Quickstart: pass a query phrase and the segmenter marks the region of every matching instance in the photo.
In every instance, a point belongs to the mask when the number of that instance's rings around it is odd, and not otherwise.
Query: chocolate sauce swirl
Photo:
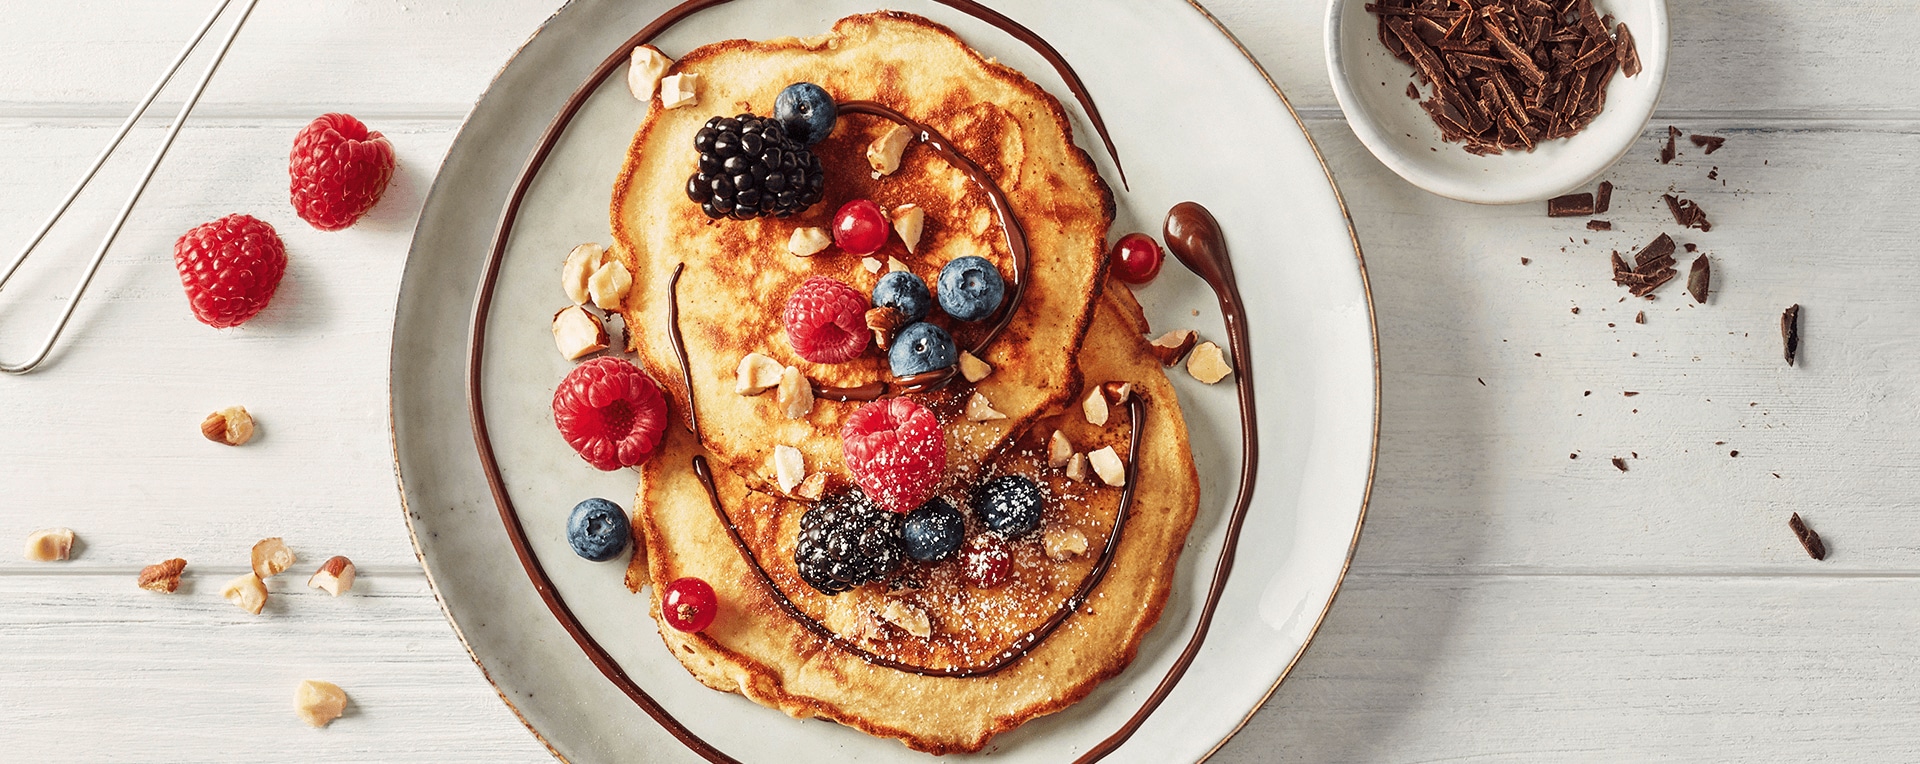
[[[1045,622],[1018,637],[986,663],[970,666],[938,667],[915,665],[880,656],[839,635],[799,609],[775,582],[745,540],[721,501],[709,466],[704,456],[697,455],[692,458],[692,468],[705,489],[714,511],[739,553],[753,570],[770,595],[788,616],[822,639],[868,663],[924,676],[958,678],[990,675],[1013,665],[1055,632],[1070,616],[1082,606],[1103,580],[1121,543],[1122,532],[1133,507],[1145,416],[1145,404],[1140,395],[1128,398],[1131,426],[1125,484],[1112,528],[1099,558],[1082,583]]]

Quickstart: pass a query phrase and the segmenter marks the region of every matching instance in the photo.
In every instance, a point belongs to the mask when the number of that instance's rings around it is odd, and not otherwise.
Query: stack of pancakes
[[[1142,636],[1157,620],[1197,504],[1197,479],[1175,393],[1143,337],[1147,324],[1127,288],[1106,283],[1105,238],[1114,213],[1112,197],[1056,100],[1017,72],[978,55],[943,26],[910,14],[884,12],[844,18],[821,38],[720,42],[688,52],[669,72],[699,74],[699,105],[669,110],[655,105],[636,135],[612,195],[613,250],[635,273],[635,286],[622,313],[640,363],[667,391],[689,428],[671,428],[662,450],[643,468],[634,525],[639,546],[627,582],[636,591],[651,581],[657,622],[662,585],[690,575],[712,584],[722,608],[713,625],[698,634],[659,628],[670,650],[701,682],[799,717],[821,716],[934,753],[978,751],[994,735],[1077,701],[1129,663]],[[939,415],[948,441],[948,470],[937,493],[963,509],[971,487],[996,474],[1032,477],[1048,498],[1043,531],[1077,530],[1087,541],[1085,553],[1048,555],[1039,532],[1010,544],[1015,573],[1005,586],[983,591],[966,585],[956,560],[911,566],[891,579],[829,598],[802,582],[793,562],[804,500],[778,492],[770,457],[778,444],[799,448],[809,473],[824,473],[829,494],[852,486],[842,456],[841,425],[860,403],[818,400],[807,417],[789,420],[772,397],[736,394],[735,370],[748,352],[765,354],[824,385],[850,387],[889,379],[886,361],[877,351],[843,364],[813,364],[791,351],[780,316],[787,295],[810,276],[829,276],[869,292],[880,275],[835,248],[805,259],[786,252],[796,227],[828,227],[834,211],[851,199],[872,199],[888,210],[910,202],[927,211],[925,234],[911,254],[896,237],[875,258],[896,260],[930,283],[953,257],[980,255],[1011,275],[1015,264],[983,190],[932,150],[910,146],[897,173],[875,178],[865,158],[866,147],[892,124],[844,114],[830,137],[812,148],[828,171],[824,201],[793,218],[710,221],[684,194],[695,168],[694,134],[713,116],[770,112],[776,94],[793,82],[815,82],[840,101],[879,101],[941,132],[1001,186],[1031,246],[1024,291],[1007,331],[981,354],[994,373],[916,397]],[[1057,429],[1082,453],[1110,445],[1136,469],[1133,503],[1108,571],[1087,602],[1023,657],[991,675],[941,678],[877,665],[823,638],[792,616],[769,589],[844,642],[891,661],[941,670],[983,665],[1061,610],[1099,561],[1121,508],[1122,491],[1095,478],[1075,482],[1047,462],[1047,444]],[[1088,423],[1078,401],[1108,382],[1128,383],[1144,403],[1141,440],[1134,450],[1128,406],[1117,406],[1103,427]],[[712,461],[718,498],[753,558],[738,550],[689,464],[696,455]],[[977,423],[962,416],[963,403],[977,392],[1006,417]],[[670,284],[678,268],[678,323],[688,359],[684,371],[673,347]],[[948,323],[960,347],[970,346],[987,327]],[[926,615],[927,634],[902,626],[901,612]]]

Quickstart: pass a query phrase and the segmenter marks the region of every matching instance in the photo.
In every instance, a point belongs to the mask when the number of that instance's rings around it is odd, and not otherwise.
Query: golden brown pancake
[[[897,173],[875,180],[865,157],[866,147],[892,124],[864,115],[842,115],[832,136],[814,147],[829,176],[823,201],[791,218],[711,222],[685,195],[685,182],[697,169],[692,137],[712,116],[770,112],[775,96],[790,83],[810,80],[838,99],[879,101],[941,131],[1004,189],[1032,247],[1025,294],[1007,332],[982,355],[996,370],[976,387],[1006,419],[975,424],[957,415],[970,390],[963,383],[921,398],[946,424],[950,466],[967,467],[985,459],[1079,386],[1073,347],[1079,346],[1106,266],[1105,237],[1113,215],[1113,197],[1088,156],[1073,143],[1071,127],[1059,103],[1020,73],[979,56],[946,28],[910,13],[882,12],[843,18],[821,38],[719,42],[687,52],[670,71],[700,74],[698,105],[668,110],[656,103],[635,137],[614,190],[611,211],[615,248],[635,274],[635,286],[622,312],[641,363],[668,391],[683,417],[690,397],[697,406],[701,441],[717,462],[764,488],[774,483],[769,457],[776,444],[800,449],[810,472],[824,472],[834,487],[847,483],[839,427],[858,404],[819,400],[804,420],[786,419],[771,393],[749,398],[734,393],[736,367],[748,352],[764,353],[826,385],[851,386],[890,378],[886,361],[874,347],[855,361],[832,365],[807,362],[790,349],[781,317],[787,296],[809,276],[832,276],[867,294],[880,276],[835,247],[807,259],[788,254],[787,242],[796,227],[827,227],[840,204],[855,198],[871,198],[888,210],[912,202],[927,211],[925,234],[913,254],[894,236],[875,258],[897,258],[931,285],[947,260],[980,254],[1010,276],[1014,263],[981,189],[930,149],[912,145]],[[693,389],[687,389],[670,338],[668,282],[684,262],[678,300]],[[948,327],[963,348],[988,329],[984,324],[956,325],[936,309],[932,320]]]
[[[873,665],[823,639],[786,614],[731,541],[688,463],[700,450],[687,433],[675,427],[661,452],[642,469],[635,534],[644,542],[644,555],[636,555],[629,586],[653,581],[652,610],[659,623],[661,586],[686,575],[710,582],[721,603],[718,618],[695,635],[660,626],[667,648],[699,681],[798,717],[822,717],[932,753],[978,752],[994,736],[1039,716],[1065,709],[1132,662],[1140,641],[1161,615],[1181,548],[1197,510],[1198,480],[1176,394],[1144,339],[1131,292],[1115,284],[1101,301],[1080,353],[1088,385],[1129,381],[1146,404],[1134,504],[1109,571],[1084,605],[1027,655],[997,674],[966,678],[930,677]],[[1104,540],[1121,490],[1101,485],[1070,484],[1044,465],[1044,441],[1054,422],[1040,423],[1038,447],[1028,436],[989,467],[1044,477],[1049,497],[1041,533],[1018,543],[1014,581],[1001,589],[981,591],[959,583],[952,562],[920,567],[895,578],[920,587],[891,590],[885,581],[830,598],[809,589],[793,572],[793,533],[802,505],[751,492],[740,477],[716,470],[720,500],[748,537],[781,591],[843,636],[884,657],[937,666],[944,661],[968,664],[1051,614],[1091,567]],[[1119,408],[1105,429],[1088,426],[1076,412],[1060,419],[1078,449],[1126,441],[1127,419]],[[1038,539],[1048,527],[1079,527],[1090,540],[1087,555],[1055,562],[1040,552]],[[876,615],[890,599],[913,603],[929,616],[933,634],[923,639]]]

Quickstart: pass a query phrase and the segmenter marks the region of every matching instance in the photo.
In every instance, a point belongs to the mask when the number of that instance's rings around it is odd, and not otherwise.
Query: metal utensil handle
[[[176,138],[188,115],[201,96],[258,0],[248,0],[176,116],[140,179],[128,197],[90,261],[56,322],[33,357],[23,363],[12,365],[0,363],[0,373],[23,374],[35,368],[47,358],[104,259],[105,255]],[[196,33],[146,94],[83,176],[22,250],[0,274],[0,289],[7,283],[94,177],[102,166],[227,8],[232,0],[221,0]]]

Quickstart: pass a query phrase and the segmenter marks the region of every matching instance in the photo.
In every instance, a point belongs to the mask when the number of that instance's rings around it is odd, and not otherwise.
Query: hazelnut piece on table
[[[230,580],[221,590],[221,596],[252,615],[260,615],[268,598],[268,592],[260,577],[252,573],[247,573]]]
[[[186,562],[183,558],[175,558],[144,567],[138,576],[138,584],[140,588],[151,591],[169,594],[177,591]]]
[[[1216,343],[1204,342],[1194,347],[1187,359],[1186,366],[1189,373],[1197,380],[1207,384],[1215,384],[1232,374],[1233,370],[1226,360],[1223,351]]]
[[[1163,366],[1172,366],[1183,360],[1198,341],[1198,335],[1190,330],[1179,329],[1169,331],[1149,342],[1153,352]]]
[[[336,597],[350,590],[356,578],[356,568],[347,557],[337,555],[327,559],[309,579],[308,586],[326,591]]]
[[[208,415],[201,424],[201,431],[204,437],[211,441],[231,446],[240,446],[250,441],[255,432],[255,422],[249,413],[243,406],[234,406],[220,410]]]
[[[42,562],[63,561],[68,559],[75,537],[74,532],[66,528],[51,528],[34,531],[28,536],[25,547],[25,558],[31,561]]]
[[[663,76],[673,61],[652,45],[639,45],[631,53],[626,85],[635,99],[645,102],[650,102],[657,91]]]
[[[313,680],[303,680],[297,688],[295,700],[296,711],[305,722],[316,728],[324,727],[343,714],[347,701],[347,696],[340,686],[328,682]]]
[[[579,305],[573,305],[556,312],[552,324],[552,334],[557,348],[566,359],[575,360],[607,348],[610,343],[610,337],[602,321]]]
[[[287,570],[297,558],[280,537],[264,538],[255,544],[251,551],[251,563],[254,575],[262,579],[269,578]]]

